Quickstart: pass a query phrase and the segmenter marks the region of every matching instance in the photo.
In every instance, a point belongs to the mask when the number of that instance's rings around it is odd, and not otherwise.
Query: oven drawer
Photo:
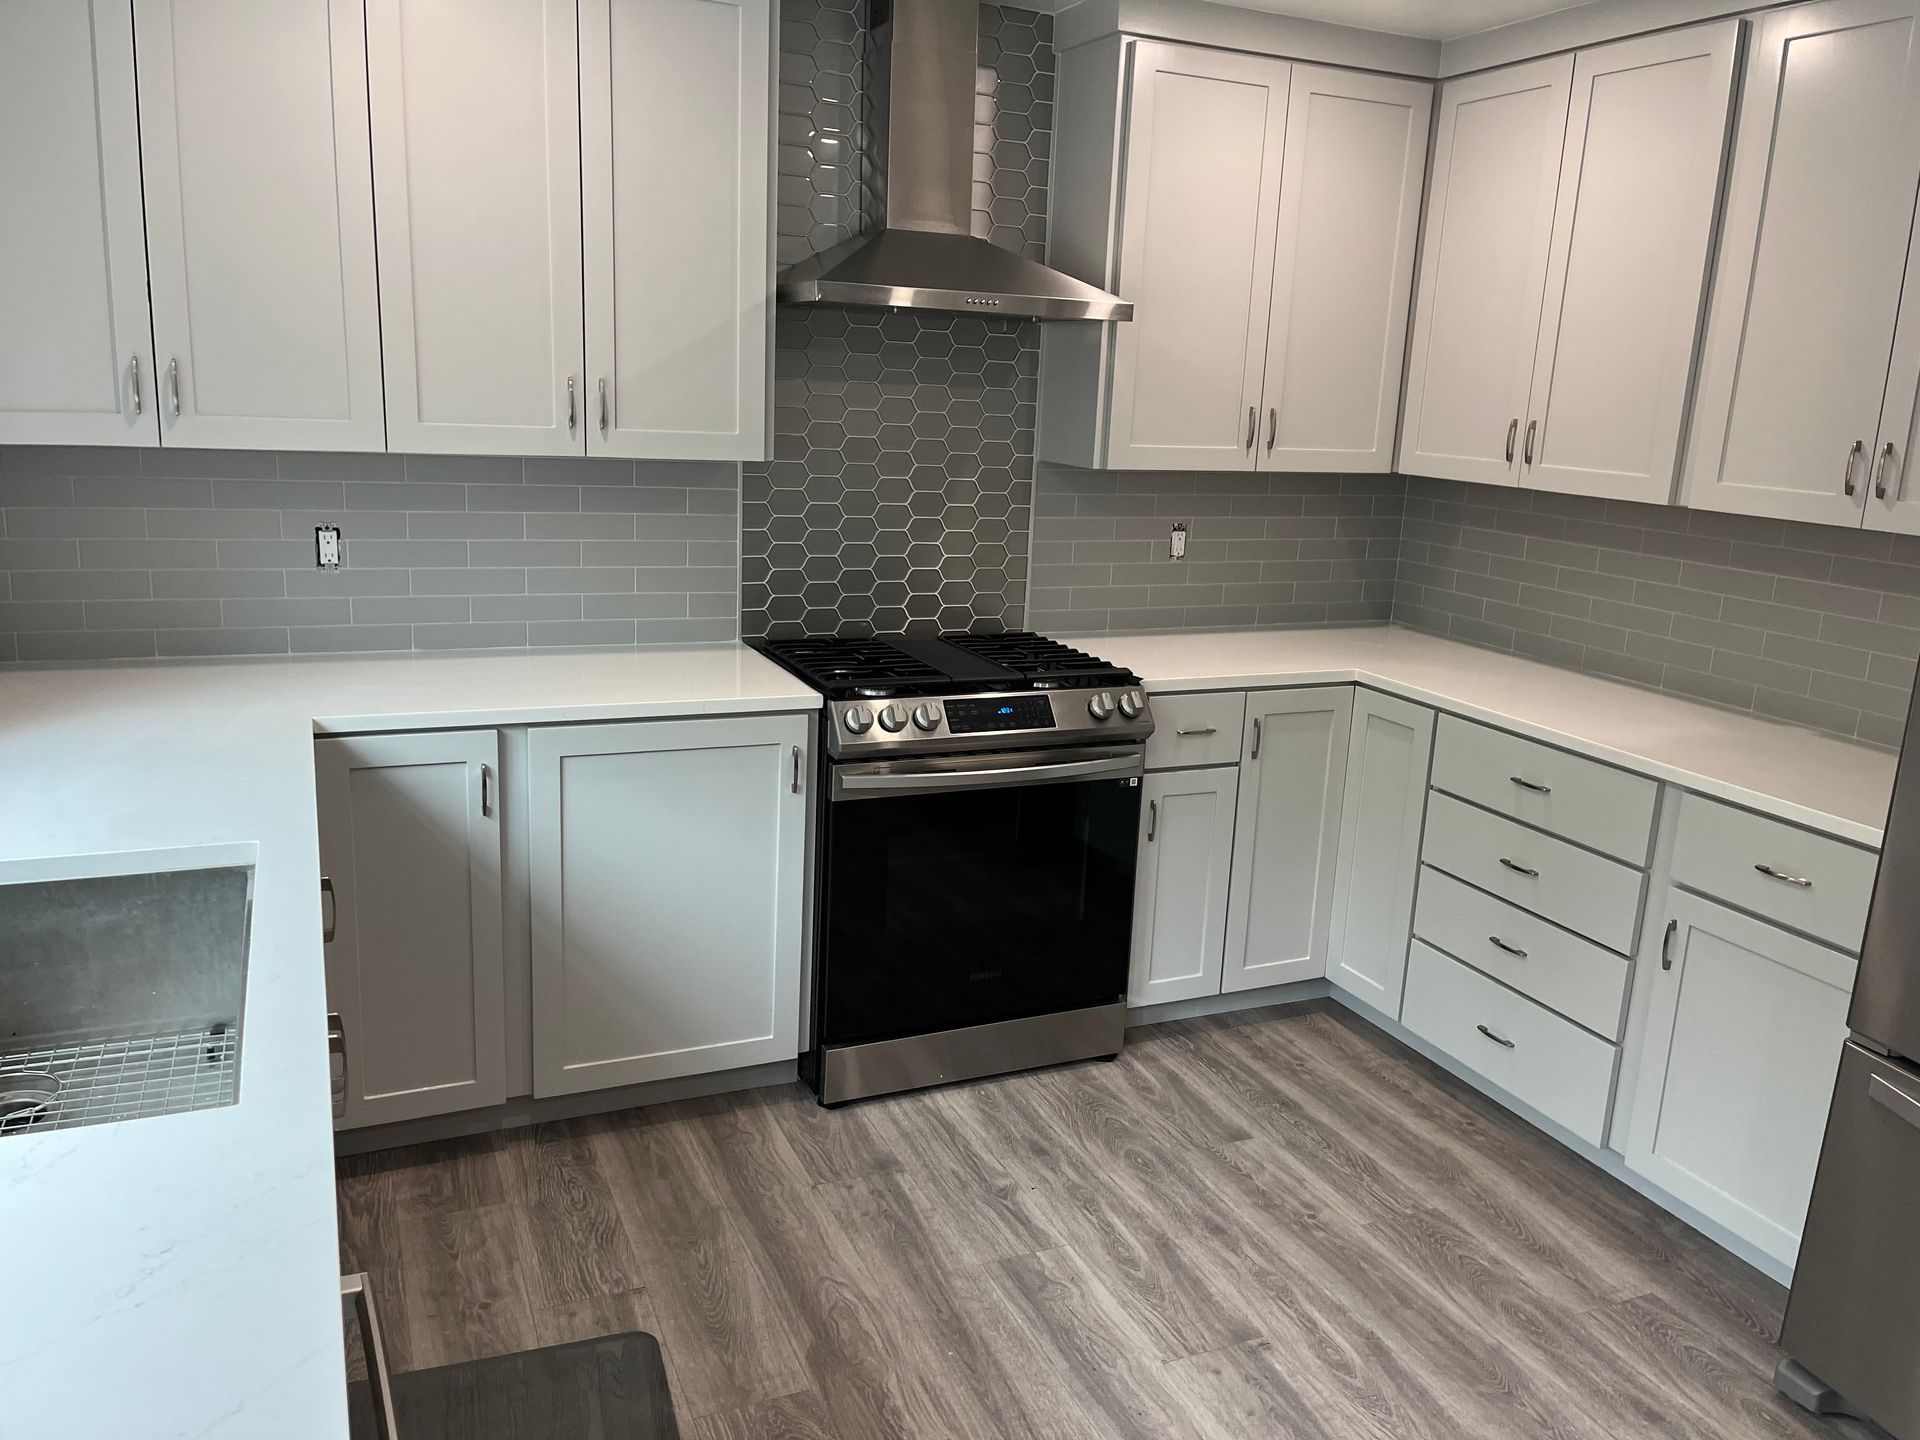
[[[1246,698],[1244,691],[1203,693],[1150,694],[1155,729],[1146,746],[1146,765],[1149,770],[1237,764],[1240,757]]]
[[[1555,1014],[1416,940],[1411,947],[1402,1021],[1412,1031],[1494,1085],[1591,1144],[1603,1144],[1612,1090],[1617,1049]]]
[[[1856,954],[1860,949],[1878,864],[1875,852],[1688,792],[1682,797],[1672,867],[1673,879],[1683,886],[1726,901]]]

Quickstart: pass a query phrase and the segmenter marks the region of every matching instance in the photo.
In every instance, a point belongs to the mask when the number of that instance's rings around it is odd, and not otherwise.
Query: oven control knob
[[[1094,695],[1088,702],[1088,712],[1095,721],[1104,721],[1111,717],[1115,710],[1114,698],[1110,693],[1102,691]]]
[[[1122,716],[1129,720],[1137,719],[1144,711],[1146,702],[1141,690],[1131,689],[1122,693],[1118,700],[1118,708]]]
[[[856,735],[864,734],[871,728],[874,718],[871,709],[863,705],[857,705],[845,710],[843,717],[843,723],[849,732]]]
[[[939,708],[930,703],[923,703],[913,711],[912,718],[914,725],[923,732],[931,732],[937,728],[942,717]]]
[[[880,711],[878,718],[880,726],[890,733],[897,733],[904,729],[908,722],[908,713],[897,704],[889,704]]]

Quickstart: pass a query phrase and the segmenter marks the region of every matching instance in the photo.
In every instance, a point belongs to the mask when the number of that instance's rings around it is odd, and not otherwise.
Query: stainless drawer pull
[[[1814,882],[1809,878],[1792,875],[1778,870],[1764,863],[1758,863],[1753,867],[1756,871],[1768,877],[1786,884],[1801,888],[1812,888]]]
[[[1261,740],[1261,719],[1257,717],[1252,721],[1250,760],[1259,760]]]
[[[396,1440],[399,1434],[390,1372],[379,1315],[374,1303],[369,1278],[364,1272],[340,1277],[342,1304],[351,1307],[356,1313],[359,1324],[362,1352],[374,1410],[374,1440]]]
[[[1664,932],[1661,947],[1661,965],[1663,970],[1670,971],[1673,965],[1672,952],[1672,943],[1677,932],[1678,919],[1669,919]]]
[[[1150,843],[1155,840],[1157,827],[1157,800],[1149,801],[1148,812],[1148,822],[1146,840]]]
[[[1846,496],[1852,496],[1856,493],[1855,468],[1864,450],[1864,440],[1855,439],[1849,449],[1843,474],[1843,489]]]
[[[492,780],[491,767],[483,763],[479,768],[480,788],[480,807],[482,816],[490,818],[493,812],[492,795]]]
[[[1514,456],[1516,439],[1520,420],[1516,417],[1510,421],[1506,436],[1505,447],[1505,463],[1511,466]]]
[[[1551,793],[1551,786],[1532,781],[1519,776],[1515,775],[1509,777],[1512,784],[1531,792],[1544,795]]]
[[[1874,473],[1874,485],[1876,498],[1884,500],[1888,498],[1886,479],[1887,469],[1895,454],[1895,446],[1893,441],[1889,440],[1883,446],[1879,454]]]
[[[330,943],[335,939],[337,916],[337,898],[332,880],[329,876],[321,875],[320,884],[322,897],[326,904],[323,926],[323,943]]]
[[[143,400],[140,374],[139,357],[136,353],[131,360],[131,393],[133,414],[137,417],[143,414]]]
[[[1248,406],[1247,434],[1244,447],[1249,454],[1252,452],[1257,434],[1257,406]]]
[[[1209,736],[1217,733],[1217,727],[1208,726],[1202,727],[1178,728],[1175,733],[1180,737],[1196,737]]]
[[[1916,1128],[1920,1128],[1920,1101],[1878,1075],[1869,1078],[1868,1092],[1871,1099],[1897,1117]]]
[[[1497,935],[1488,935],[1488,942],[1498,949],[1517,958],[1524,959],[1528,957],[1528,952],[1505,941]]]
[[[1539,870],[1522,865],[1508,857],[1499,857],[1499,864],[1513,872],[1528,878],[1538,878]]]
[[[1481,1034],[1504,1048],[1515,1049],[1515,1042],[1496,1033],[1484,1024],[1479,1024],[1475,1027]]]
[[[792,760],[791,793],[796,794],[801,793],[802,776],[802,748],[796,744],[792,749]]]
[[[338,1012],[330,1012],[327,1016],[327,1037],[333,1118],[344,1118],[349,1090],[349,1064],[343,1018]],[[334,1066],[334,1060],[338,1061],[337,1072]]]

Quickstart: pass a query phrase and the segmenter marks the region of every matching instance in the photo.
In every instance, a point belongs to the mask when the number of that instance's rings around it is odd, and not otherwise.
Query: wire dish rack
[[[226,1023],[181,1032],[108,1038],[0,1055],[0,1093],[6,1092],[8,1077],[45,1076],[58,1081],[58,1092],[44,1106],[0,1116],[0,1136],[73,1128],[182,1113],[233,1104],[237,1097],[237,1025]]]

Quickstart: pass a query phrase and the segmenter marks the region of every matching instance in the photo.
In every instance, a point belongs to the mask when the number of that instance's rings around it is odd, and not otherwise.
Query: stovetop
[[[915,754],[953,754],[1074,745],[1143,743],[1154,727],[1144,691],[1133,672],[1032,632],[764,639],[749,643],[827,697],[825,737],[831,759],[886,758]]]

